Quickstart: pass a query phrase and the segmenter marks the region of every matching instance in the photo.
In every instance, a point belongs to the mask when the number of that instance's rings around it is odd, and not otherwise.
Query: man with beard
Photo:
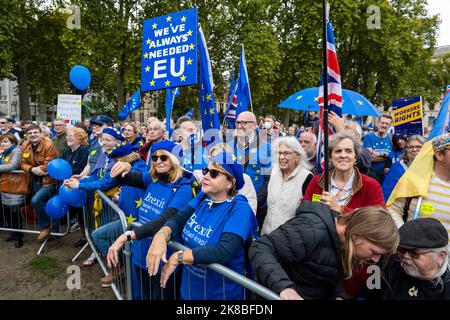
[[[313,132],[311,131],[306,131],[300,134],[299,141],[301,145],[305,151],[307,156],[307,161],[310,166],[309,170],[314,174],[317,174],[317,138]]]
[[[384,300],[450,300],[450,282],[448,246],[448,235],[446,230],[442,224],[436,219],[432,218],[419,218],[407,222],[399,229],[400,239],[398,251],[398,256],[391,258],[389,264],[384,273],[382,286],[381,290],[369,290],[370,294],[375,293],[376,296]]]

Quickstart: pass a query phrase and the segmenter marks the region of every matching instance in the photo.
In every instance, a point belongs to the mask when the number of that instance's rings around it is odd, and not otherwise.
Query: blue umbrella
[[[363,96],[357,92],[351,90],[343,89],[343,109],[342,113],[357,116],[374,116],[378,117],[382,115],[373,104]],[[318,98],[319,90],[318,86],[313,88],[308,88],[297,92],[279,104],[279,107],[284,108],[288,108],[296,110],[319,111]]]

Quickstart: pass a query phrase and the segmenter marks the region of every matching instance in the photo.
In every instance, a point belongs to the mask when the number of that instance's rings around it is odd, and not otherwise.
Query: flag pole
[[[328,88],[328,79],[327,56],[327,4],[326,0],[322,0],[323,8],[323,35],[322,39],[323,49],[323,75],[324,79],[323,84],[324,97],[323,114],[323,120],[324,128],[323,126],[324,142],[324,191],[329,192],[329,167],[328,144]]]

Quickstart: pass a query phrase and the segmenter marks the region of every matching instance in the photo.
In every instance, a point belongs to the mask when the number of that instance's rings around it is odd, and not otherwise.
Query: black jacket
[[[63,154],[62,158],[69,162],[72,168],[72,172],[74,175],[79,174],[81,173],[87,164],[89,148],[88,146],[80,146],[80,147],[73,152],[72,152],[70,148],[66,149]]]
[[[336,229],[334,216],[328,207],[318,202],[304,201],[298,208],[295,216],[270,234],[263,236],[252,244],[249,252],[249,256],[258,281],[276,293],[280,293],[283,289],[292,288],[305,299],[330,299],[336,296],[340,289],[340,284],[342,277],[342,271],[340,261],[340,243]]]

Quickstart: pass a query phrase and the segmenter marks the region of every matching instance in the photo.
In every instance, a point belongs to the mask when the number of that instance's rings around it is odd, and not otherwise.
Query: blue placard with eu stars
[[[197,34],[198,26],[197,9],[193,8],[150,19],[144,21],[143,30],[142,49],[141,84],[141,91],[149,91],[197,84]]]

